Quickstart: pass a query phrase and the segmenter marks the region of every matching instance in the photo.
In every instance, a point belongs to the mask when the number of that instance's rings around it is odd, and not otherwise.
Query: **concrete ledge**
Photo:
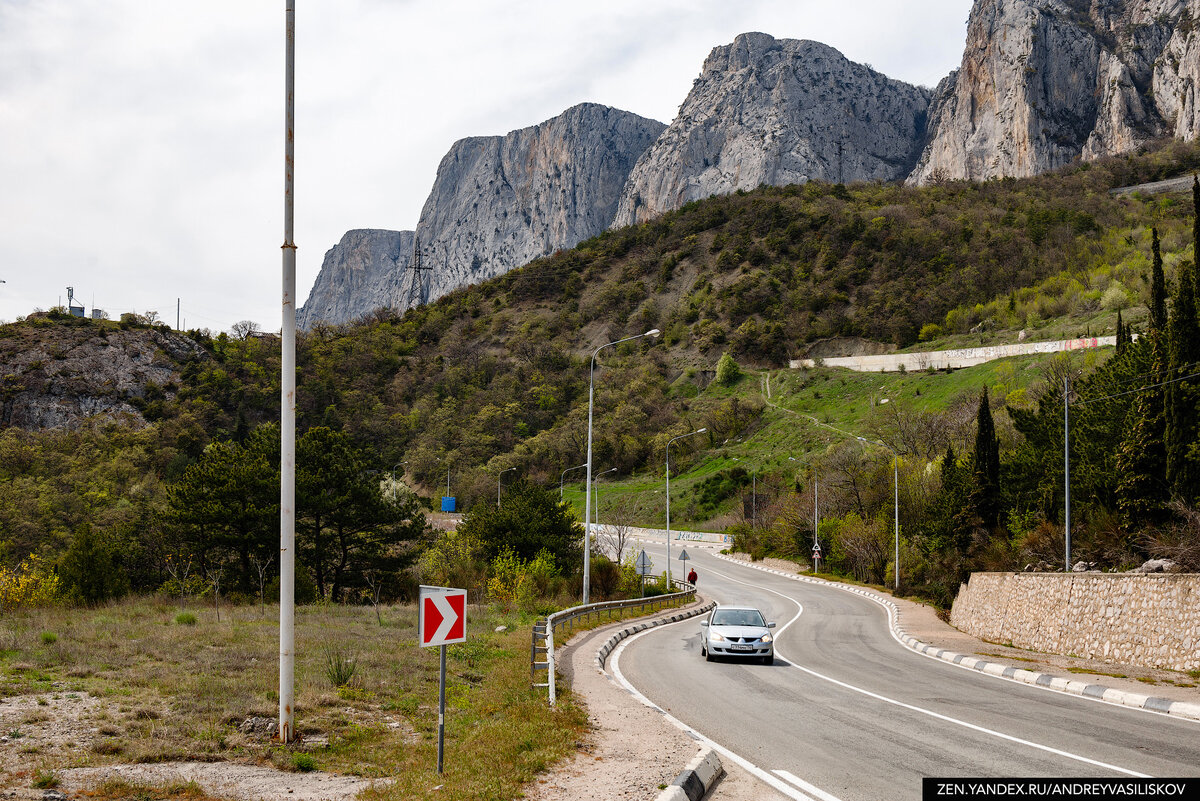
[[[718,755],[712,748],[706,747],[697,754],[679,775],[672,784],[658,795],[656,801],[699,801],[705,797],[719,778],[725,773]]]
[[[892,633],[901,644],[918,653],[969,669],[1021,683],[1045,687],[1052,690],[1100,700],[1117,705],[1127,706],[1194,720],[1200,721],[1200,704],[1166,699],[1112,689],[1099,685],[1003,665],[936,648],[904,633],[898,621],[898,609],[894,603],[876,592],[765,567],[720,554],[715,555],[720,559],[808,583],[817,584],[860,595],[882,605],[887,611]]]

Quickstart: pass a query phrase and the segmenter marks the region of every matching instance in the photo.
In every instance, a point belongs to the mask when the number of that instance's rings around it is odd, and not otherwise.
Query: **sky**
[[[67,302],[68,285],[88,311],[97,306],[115,319],[123,312],[154,313],[171,325],[227,331],[236,321],[255,320],[266,331],[280,330],[282,292],[285,1],[281,0],[0,0],[0,281],[0,322]],[[711,50],[748,31],[822,42],[896,79],[931,87],[960,64],[970,0],[604,0],[322,0],[298,0],[296,16],[295,234],[299,304],[306,299],[326,253],[350,228],[414,229],[444,153],[461,137],[502,134],[542,122],[581,102],[597,102],[670,123]]]

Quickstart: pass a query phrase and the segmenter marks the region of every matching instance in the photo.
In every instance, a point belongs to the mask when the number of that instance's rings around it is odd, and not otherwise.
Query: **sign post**
[[[812,555],[813,565],[813,570],[814,574],[819,572],[819,564],[821,557],[821,549],[819,543],[814,543]]]
[[[419,647],[439,646],[440,653],[437,771],[439,775],[443,773],[445,707],[446,645],[465,642],[466,590],[460,589],[421,585],[419,599]]]
[[[642,550],[639,555],[636,561],[636,568],[638,573],[641,578],[641,597],[644,597],[644,581],[646,576],[652,574],[652,562],[644,550]]]

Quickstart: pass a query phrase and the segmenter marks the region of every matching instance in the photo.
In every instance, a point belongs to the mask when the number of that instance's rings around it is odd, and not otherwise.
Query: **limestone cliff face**
[[[347,231],[338,244],[326,252],[320,272],[305,304],[297,313],[297,326],[306,330],[321,322],[336,324],[352,321],[380,307],[404,308],[413,276],[408,268],[413,255],[414,232],[365,229]]]
[[[815,179],[836,182],[903,179],[913,169],[924,137],[926,112],[931,92],[889,78],[864,65],[851,62],[836,50],[816,42],[774,38],[764,33],[747,33],[712,51],[673,123],[639,160],[623,193],[615,224],[626,225],[643,221],[697,199],[763,185],[785,185]]]
[[[546,122],[501,136],[468,138],[456,142],[440,164],[433,189],[423,209],[416,232],[425,265],[430,266],[422,300],[427,303],[460,286],[479,282],[603,232],[613,220],[621,191],[636,160],[665,127],[663,123],[597,104],[581,104]]]
[[[1186,21],[1200,6],[1200,0],[1048,0],[977,0],[969,18],[967,42],[961,66],[938,86],[930,112],[928,141],[909,182],[922,183],[940,179],[982,180],[995,177],[1035,175],[1073,161],[1129,151],[1153,137],[1196,135],[1194,92],[1199,60],[1196,33]]]
[[[181,365],[212,358],[198,343],[163,326],[123,328],[109,322],[74,321],[52,324],[31,315],[30,321],[0,327],[0,429],[10,426],[31,430],[54,428],[77,428],[94,419],[117,420],[136,427],[147,425],[141,411],[149,400],[173,397],[181,378]]]

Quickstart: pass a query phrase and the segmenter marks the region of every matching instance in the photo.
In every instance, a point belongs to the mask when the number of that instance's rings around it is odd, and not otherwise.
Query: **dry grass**
[[[373,791],[378,798],[511,798],[542,769],[574,750],[587,718],[568,696],[553,711],[529,680],[530,622],[518,616],[471,608],[468,614],[468,642],[448,648],[445,775],[436,775],[438,650],[416,647],[416,607],[386,607],[381,626],[370,607],[312,606],[296,610],[296,716],[298,732],[310,743],[326,739],[330,745],[305,750],[310,759],[301,767],[294,751],[241,733],[237,726],[249,716],[278,717],[278,626],[276,616],[263,617],[257,606],[225,608],[218,624],[213,610],[194,606],[195,625],[177,625],[178,605],[154,600],[131,600],[93,610],[50,610],[8,622],[8,649],[0,652],[0,697],[36,694],[62,699],[74,694],[99,697],[101,703],[88,719],[93,736],[55,754],[38,753],[38,768],[47,771],[86,765],[184,760],[270,763],[288,771],[309,768],[396,780],[389,788]],[[355,654],[356,668],[352,685],[336,687],[326,675],[329,649]],[[179,788],[137,789],[144,798],[204,798],[180,793]],[[55,630],[57,641],[46,645],[36,633]]]

